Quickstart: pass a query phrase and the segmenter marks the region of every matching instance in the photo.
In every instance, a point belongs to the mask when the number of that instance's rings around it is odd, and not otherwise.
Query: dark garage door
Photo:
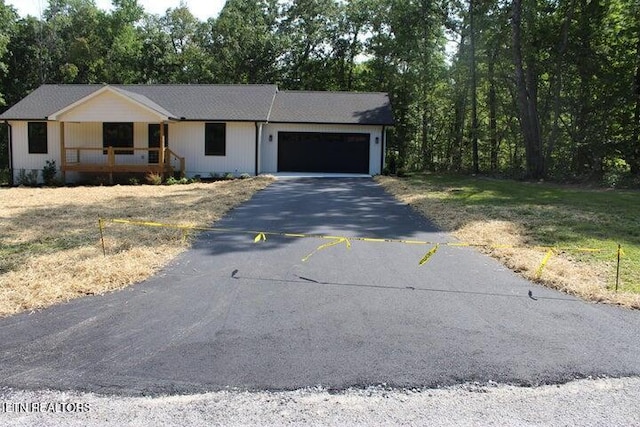
[[[340,173],[369,173],[369,158],[370,134],[356,133],[327,133],[305,132],[278,132],[278,172],[317,172]]]

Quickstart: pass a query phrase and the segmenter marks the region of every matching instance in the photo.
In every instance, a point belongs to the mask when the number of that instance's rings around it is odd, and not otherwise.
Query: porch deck
[[[179,172],[182,177],[185,172],[185,158],[179,156],[168,148],[156,148],[129,147],[125,148],[109,146],[105,148],[99,147],[65,147],[61,167],[62,173],[69,172],[109,173],[111,178],[113,173],[157,173],[163,175]]]

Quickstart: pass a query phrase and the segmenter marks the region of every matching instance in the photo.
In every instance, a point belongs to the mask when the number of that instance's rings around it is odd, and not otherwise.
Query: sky
[[[204,21],[211,17],[217,17],[226,0],[182,0],[188,7],[191,12],[202,21]],[[30,15],[40,17],[42,11],[48,6],[48,0],[5,0],[5,4],[11,4],[18,12],[22,16]],[[146,12],[156,14],[164,14],[168,8],[174,8],[180,6],[180,0],[138,0],[138,3],[143,6]],[[98,8],[107,10],[111,9],[111,0],[94,0]]]

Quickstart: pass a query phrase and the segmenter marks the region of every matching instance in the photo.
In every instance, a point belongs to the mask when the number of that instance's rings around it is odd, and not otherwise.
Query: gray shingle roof
[[[42,85],[28,95],[9,109],[0,115],[0,119],[32,119],[41,120],[92,93],[102,87],[102,85]]]
[[[131,85],[123,86],[113,85],[119,88],[142,95],[174,114],[176,118],[184,118],[188,120],[252,121],[265,120],[277,89],[276,85]]]
[[[281,91],[276,96],[269,120],[273,122],[310,123],[353,124],[391,125],[394,123],[389,98],[386,93],[333,92]]]
[[[138,102],[167,116],[189,120],[252,121],[267,121],[301,123],[394,124],[388,97],[385,93],[317,92],[278,91],[276,85],[177,85],[111,85],[112,88]],[[0,120],[42,120],[79,100],[104,87],[104,85],[42,85],[1,115]]]
[[[160,113],[165,116],[170,117],[175,117],[175,114],[165,109],[145,96],[140,94],[123,89],[114,87],[114,91],[115,90],[124,95],[147,107]]]

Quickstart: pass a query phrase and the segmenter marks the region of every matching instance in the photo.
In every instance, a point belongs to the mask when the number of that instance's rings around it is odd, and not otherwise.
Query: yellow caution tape
[[[542,271],[549,260],[552,256],[554,252],[554,248],[550,248],[545,255],[537,271],[536,272],[535,277],[539,279],[541,277]]]
[[[332,240],[331,242],[321,245],[301,260],[306,261],[317,252],[330,247],[343,243],[350,249],[352,241],[359,241],[377,243],[394,243],[424,245],[436,245],[419,261],[419,265],[425,264],[438,250],[440,246],[485,248],[492,249],[512,249],[533,248],[547,251],[536,273],[536,277],[539,278],[545,266],[555,251],[602,252],[604,249],[576,247],[520,246],[477,244],[465,242],[435,242],[431,241],[385,238],[359,237],[352,237],[312,234],[268,231],[261,231],[227,228],[204,227],[180,224],[172,224],[149,221],[145,221],[122,219],[107,219],[102,218],[98,220],[103,250],[106,254],[104,247],[104,226],[106,222],[138,226],[174,228],[182,230],[182,240],[186,241],[188,230],[234,233],[254,234],[254,242],[266,241],[268,236],[278,236],[294,238],[316,238]],[[619,256],[625,255],[621,247],[618,251]]]
[[[433,248],[428,251],[425,255],[419,262],[419,264],[420,266],[424,264],[436,253],[439,248],[439,244],[436,244]]]
[[[306,262],[309,258],[319,251],[339,244],[344,242],[346,245],[347,249],[351,249],[351,244],[347,238],[341,237],[337,237],[334,241],[321,245],[308,255],[302,259],[302,262]]]

